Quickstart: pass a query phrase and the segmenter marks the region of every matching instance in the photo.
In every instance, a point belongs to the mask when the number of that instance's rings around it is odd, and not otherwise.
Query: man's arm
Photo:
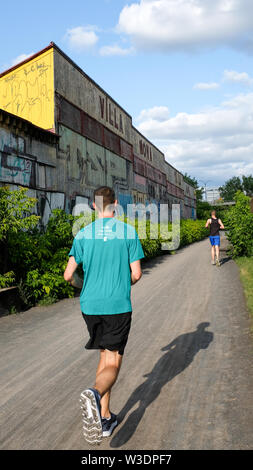
[[[130,262],[131,274],[131,285],[132,285],[139,281],[142,275],[141,267],[141,263],[140,260],[138,260],[131,263]]]
[[[208,227],[210,223],[210,219],[208,219],[206,223],[205,228],[209,228]]]
[[[83,285],[83,282],[77,274],[76,272],[75,272],[78,266],[78,265],[75,260],[74,256],[70,256],[67,266],[64,273],[64,279],[68,282],[74,287],[81,289]]]
[[[221,220],[222,219],[218,219],[218,221],[220,225],[220,229],[224,229],[225,228]]]

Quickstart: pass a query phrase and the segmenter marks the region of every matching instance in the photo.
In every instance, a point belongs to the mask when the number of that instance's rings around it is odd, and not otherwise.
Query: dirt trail
[[[226,240],[222,239],[223,265],[219,268],[210,264],[209,240],[205,240],[182,249],[176,255],[159,257],[143,265],[144,274],[140,282],[132,288],[133,316],[132,327],[119,378],[112,395],[112,411],[117,413],[121,422],[110,438],[104,439],[98,449],[251,449],[253,444],[253,425],[252,402],[253,376],[252,364],[253,341],[249,334],[249,323],[242,289],[236,264],[226,256],[225,247]],[[91,449],[82,437],[79,395],[84,388],[93,384],[98,356],[97,352],[84,350],[84,345],[87,340],[87,334],[79,306],[79,298],[63,300],[50,307],[35,307],[24,313],[0,318],[1,339],[0,352],[1,385],[0,390],[0,445],[2,449]]]

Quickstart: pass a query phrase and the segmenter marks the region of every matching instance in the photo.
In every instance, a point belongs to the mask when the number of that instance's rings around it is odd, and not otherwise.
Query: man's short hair
[[[116,198],[115,195],[113,188],[106,186],[101,186],[94,191],[94,201],[97,207],[100,212],[105,211],[106,209],[110,210],[110,206],[114,203]],[[100,196],[99,199],[95,197]],[[100,199],[102,195],[103,199]]]

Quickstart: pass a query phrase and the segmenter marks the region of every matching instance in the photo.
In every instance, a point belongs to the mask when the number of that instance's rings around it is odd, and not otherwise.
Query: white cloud
[[[68,29],[66,34],[65,37],[68,42],[70,47],[74,49],[80,50],[84,50],[85,51],[91,48],[97,43],[99,38],[95,31],[97,27],[91,26],[80,26],[69,29]]]
[[[211,47],[219,45],[244,49],[253,52],[253,0],[140,0],[123,8],[120,14],[117,27],[118,31],[126,34],[130,37],[137,48],[144,50],[186,50],[205,47]]]
[[[0,73],[5,71],[17,64],[23,61],[33,55],[34,55],[34,52],[29,53],[31,54],[24,54],[26,53],[21,54],[13,59],[8,63],[4,64],[0,67]]]
[[[99,51],[100,55],[105,56],[125,56],[130,55],[134,53],[134,48],[130,47],[131,48],[123,48],[116,44],[112,45],[110,45],[101,47]]]
[[[253,173],[253,93],[238,95],[228,101],[222,102],[219,106],[207,109],[194,114],[184,113],[179,113],[175,116],[167,117],[162,120],[157,119],[151,108],[140,113],[138,129],[155,143],[165,153],[167,160],[183,172],[187,172],[200,179],[212,180],[212,185],[222,184],[230,176]]]
[[[220,87],[220,84],[215,82],[202,82],[195,84],[193,88],[195,89],[204,90],[211,90],[216,89]]]
[[[13,66],[25,60],[34,54],[34,52],[29,53],[31,54],[21,54],[15,58],[11,61],[11,66]]]
[[[157,121],[163,121],[169,118],[169,109],[165,106],[155,106],[155,107],[147,109],[142,110],[138,117],[137,116],[137,121],[141,122],[146,121],[153,119]]]
[[[245,72],[240,73],[236,71],[232,70],[225,70],[223,76],[223,81],[228,81],[241,84],[248,86],[252,86],[253,84],[253,79]]]

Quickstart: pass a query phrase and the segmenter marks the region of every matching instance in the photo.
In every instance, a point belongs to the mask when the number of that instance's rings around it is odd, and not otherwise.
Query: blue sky
[[[31,1],[20,2],[16,0],[1,6],[3,18],[11,18],[11,28],[9,21],[1,21],[1,36],[6,39],[0,55],[0,69],[4,70],[18,60],[45,47],[53,40],[62,49],[132,115],[134,124],[148,137],[164,151],[166,159],[182,171],[196,177],[200,181],[209,181],[208,187],[220,185],[232,175],[253,174],[253,21],[253,2],[248,0],[109,0],[37,1],[36,5]]]

